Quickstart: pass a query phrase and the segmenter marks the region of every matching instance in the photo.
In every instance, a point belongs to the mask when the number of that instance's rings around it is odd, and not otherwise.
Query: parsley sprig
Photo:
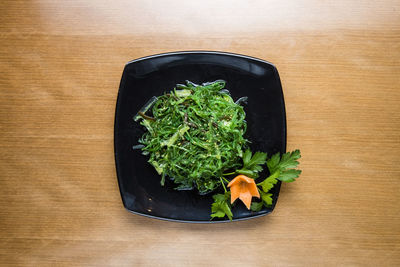
[[[253,155],[249,148],[247,149],[243,155],[242,159],[243,161],[243,165],[241,169],[238,169],[234,172],[224,174],[222,175],[243,174],[252,178],[256,178],[260,175],[259,174],[263,169],[262,165],[266,163],[267,155],[267,153],[257,151]]]
[[[230,192],[228,191],[223,194],[219,194],[213,195],[214,202],[211,207],[212,212],[211,217],[212,218],[219,217],[217,218],[222,218],[226,216],[231,220],[232,220],[233,216],[231,209],[231,205],[229,202],[230,196]]]
[[[253,211],[259,211],[264,207],[271,207],[273,203],[272,194],[268,192],[280,181],[285,182],[292,182],[296,180],[302,172],[297,168],[299,164],[298,160],[301,158],[300,150],[296,150],[282,154],[278,153],[275,154],[267,160],[267,153],[261,152],[257,152],[253,154],[248,148],[243,155],[243,167],[234,172],[225,174],[223,175],[242,174],[255,179],[263,169],[263,165],[267,165],[270,175],[259,183],[256,185],[260,194],[260,201],[252,202],[250,209]],[[229,201],[231,195],[229,191],[226,190],[224,183],[229,182],[224,178],[220,179],[225,192],[224,194],[217,194],[213,196],[214,202],[211,209],[211,218],[222,218],[226,216],[231,220],[233,219],[232,205]]]
[[[252,152],[248,149],[244,152],[243,159],[243,167],[235,172],[237,173],[246,175],[252,178],[257,178],[259,175],[259,171],[260,173],[263,169],[262,165],[266,163],[267,155],[267,153],[260,152],[258,151],[253,154],[252,156]]]

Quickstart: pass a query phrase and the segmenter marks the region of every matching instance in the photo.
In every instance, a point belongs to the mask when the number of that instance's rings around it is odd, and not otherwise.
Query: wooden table
[[[35,266],[336,266],[400,266],[400,1],[86,1],[73,1],[1,1],[0,13],[0,265]],[[130,214],[122,206],[115,171],[113,151],[113,128],[116,97],[124,64],[132,59],[161,52],[198,49],[234,52],[261,58],[274,63],[279,70],[285,94],[288,126],[288,150],[300,148],[303,156],[301,163],[303,174],[297,182],[283,185],[277,207],[271,215],[253,220],[225,224],[203,225],[166,222]]]

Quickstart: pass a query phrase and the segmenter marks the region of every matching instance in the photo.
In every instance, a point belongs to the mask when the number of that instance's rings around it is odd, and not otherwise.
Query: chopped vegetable
[[[225,81],[219,80],[214,82],[197,85],[189,81],[184,85],[180,84],[171,92],[158,97],[153,97],[135,117],[147,130],[138,142],[144,145],[142,149],[144,154],[149,155],[149,161],[161,176],[161,181],[163,185],[166,177],[170,178],[177,185],[176,190],[189,190],[195,188],[202,194],[210,192],[220,186],[219,179],[225,171],[236,169],[241,166],[241,158],[243,154],[243,148],[248,142],[243,136],[246,131],[245,113],[243,107],[235,103],[225,88]],[[145,114],[147,111],[152,114]]]

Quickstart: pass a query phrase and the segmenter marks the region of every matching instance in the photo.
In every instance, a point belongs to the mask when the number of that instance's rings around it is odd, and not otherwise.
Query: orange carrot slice
[[[237,175],[228,185],[231,191],[231,203],[232,203],[238,198],[246,205],[247,209],[251,209],[250,208],[252,197],[255,197],[260,198],[260,196],[256,185],[254,179],[248,177],[244,175]]]

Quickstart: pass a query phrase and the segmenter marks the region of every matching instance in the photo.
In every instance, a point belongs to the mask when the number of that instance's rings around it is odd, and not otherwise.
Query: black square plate
[[[127,63],[124,69],[119,90],[115,118],[114,139],[116,168],[120,191],[125,208],[134,213],[154,218],[184,222],[218,222],[230,220],[210,220],[212,194],[200,196],[196,191],[175,191],[172,184],[162,187],[160,183],[160,177],[147,161],[149,156],[143,156],[140,150],[133,150],[132,146],[137,145],[139,137],[143,134],[144,130],[141,125],[133,121],[133,117],[144,104],[153,96],[158,96],[173,89],[175,85],[189,80],[195,83],[201,83],[221,79],[226,81],[226,87],[230,92],[234,100],[244,96],[248,96],[248,103],[245,107],[248,129],[245,137],[251,141],[250,148],[254,151],[264,151],[271,155],[277,152],[285,153],[286,147],[286,121],[284,100],[280,80],[277,69],[272,64],[262,60],[246,56],[222,52],[192,51],[161,54],[142,58]],[[248,211],[242,203],[237,203],[233,209],[234,221],[262,216],[271,212],[275,206],[278,197],[280,186],[280,181],[272,190],[274,202],[272,208],[265,208],[258,212]],[[267,173],[262,173],[260,177],[266,177]]]

